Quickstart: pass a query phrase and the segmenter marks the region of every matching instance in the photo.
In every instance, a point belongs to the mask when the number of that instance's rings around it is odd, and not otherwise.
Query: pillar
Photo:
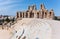
[[[30,17],[30,13],[28,11],[28,19]]]
[[[42,20],[42,11],[40,11],[40,17]]]
[[[23,17],[23,11],[22,13],[22,19]]]
[[[19,14],[19,19],[20,17],[20,12]]]
[[[42,10],[42,20],[44,17],[44,12]]]
[[[34,18],[37,18],[37,11],[35,11],[34,14]]]
[[[46,17],[48,20],[49,16],[49,13],[47,9],[46,14],[47,15]]]
[[[41,18],[41,13],[39,11],[39,18]]]
[[[24,12],[24,18],[26,18],[26,12]]]
[[[23,13],[23,19],[24,17],[24,11]]]
[[[45,18],[45,13],[44,11],[43,18]]]

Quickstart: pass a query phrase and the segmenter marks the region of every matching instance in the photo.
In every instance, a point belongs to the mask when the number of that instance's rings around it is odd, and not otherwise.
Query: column
[[[51,11],[51,19],[54,19],[54,13],[55,12]]]
[[[23,11],[22,13],[22,19],[23,17]]]
[[[45,18],[45,13],[44,11],[43,18]]]
[[[41,18],[41,13],[39,11],[39,18]]]
[[[37,12],[35,10],[34,14],[34,18],[37,18]]]
[[[19,14],[18,11],[16,17],[19,18]]]
[[[23,19],[24,17],[24,11],[23,13]]]
[[[47,18],[46,16],[47,20],[49,17],[49,13],[47,9],[46,14],[47,12]]]
[[[47,16],[48,20],[50,17],[50,13],[48,13]]]
[[[20,12],[19,14],[19,19],[20,17]]]
[[[28,11],[28,19],[30,17],[30,13]]]
[[[41,9],[40,14],[41,20],[42,18],[42,11]]]
[[[26,18],[26,11],[24,14],[24,18]]]

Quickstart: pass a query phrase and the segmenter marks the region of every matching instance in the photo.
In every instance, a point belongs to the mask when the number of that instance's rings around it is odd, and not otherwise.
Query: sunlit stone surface
[[[4,29],[3,34],[1,29],[0,31],[0,39],[2,38],[3,39],[60,39],[59,35],[60,37],[60,21],[50,20],[46,19],[42,19],[32,18],[23,18],[22,20],[18,20],[16,24],[12,25],[11,29],[5,30]],[[6,35],[5,36],[5,34],[6,34]],[[3,38],[4,37],[6,38]]]

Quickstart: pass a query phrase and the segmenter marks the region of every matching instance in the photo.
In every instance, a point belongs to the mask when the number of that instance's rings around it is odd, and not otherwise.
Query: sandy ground
[[[14,24],[11,28],[7,30],[8,29],[4,29],[2,30],[1,28],[0,33],[0,39],[19,39],[17,38],[22,39],[24,38],[29,39],[60,39],[59,35],[60,37],[60,21],[51,20],[45,19],[41,19],[29,18],[25,18],[21,20],[18,20],[16,24]]]

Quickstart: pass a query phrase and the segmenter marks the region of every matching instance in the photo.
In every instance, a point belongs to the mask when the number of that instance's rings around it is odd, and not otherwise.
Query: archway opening
[[[47,18],[47,13],[45,11],[45,18]]]
[[[51,18],[51,13],[50,11],[49,17]]]
[[[22,18],[22,13],[20,13],[20,18]]]
[[[34,13],[30,12],[30,18],[33,18],[34,17]]]
[[[19,18],[19,13],[17,11],[17,18]]]
[[[39,13],[37,13],[37,18],[39,18]]]

